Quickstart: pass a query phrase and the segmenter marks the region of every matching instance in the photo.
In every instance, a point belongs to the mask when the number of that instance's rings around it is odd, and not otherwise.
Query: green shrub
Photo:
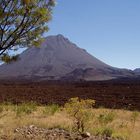
[[[99,135],[107,137],[111,137],[113,133],[113,129],[108,127],[103,127],[96,130],[96,135]]]
[[[113,121],[115,117],[115,113],[111,111],[112,112],[105,112],[99,115],[98,117],[98,121],[103,125],[105,125],[112,122]]]
[[[23,103],[19,105],[16,105],[14,109],[14,111],[15,111],[17,116],[19,116],[23,114],[31,114],[32,112],[37,110],[37,104],[34,102],[30,102],[28,103]]]
[[[53,105],[48,105],[44,108],[43,113],[43,114],[48,115],[54,115],[57,111],[61,110],[60,109],[59,105],[55,104],[51,104]]]
[[[85,126],[88,120],[91,119],[92,115],[92,108],[94,104],[95,106],[95,101],[93,100],[85,100],[77,98],[71,98],[68,103],[65,104],[64,108],[68,114],[72,117],[73,117],[74,121],[74,130],[80,132],[84,132],[85,130]]]

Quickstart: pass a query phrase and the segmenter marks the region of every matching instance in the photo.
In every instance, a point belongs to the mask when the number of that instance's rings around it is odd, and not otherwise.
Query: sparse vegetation
[[[65,104],[65,107],[64,107],[68,114],[73,118],[75,126],[74,124],[74,130],[75,130],[79,132],[84,132],[85,130],[86,125],[87,121],[89,121],[93,115],[92,116],[92,112],[91,110],[93,106],[95,103],[95,101],[93,100],[85,100],[77,98],[74,98],[70,99],[68,103]]]
[[[139,112],[138,111],[134,111],[133,113],[132,111],[131,119],[133,127],[134,129],[135,125],[135,124],[139,116]]]
[[[99,129],[97,129],[96,135],[99,135],[107,137],[111,137],[113,133],[113,129],[108,127],[102,127]]]
[[[107,124],[112,122],[113,121],[115,117],[115,113],[112,111],[107,112],[106,110],[106,112],[102,112],[100,115],[99,113],[98,120],[102,125],[107,125]]]
[[[27,103],[23,103],[19,105],[14,106],[14,111],[15,111],[17,116],[20,116],[24,114],[22,113],[26,114],[30,114],[35,111],[37,110],[37,104],[34,102],[31,102]]]
[[[43,110],[43,114],[46,115],[50,116],[48,115],[54,115],[58,110],[59,112],[60,108],[57,104],[53,104],[51,105],[45,106]]]
[[[64,107],[60,107],[57,105],[39,106],[38,107],[36,103],[30,102],[32,103],[25,103],[17,105],[14,105],[9,103],[5,103],[0,105],[0,137],[4,136],[8,136],[8,140],[13,140],[14,136],[15,137],[21,138],[23,136],[17,136],[14,132],[15,129],[20,127],[34,125],[41,128],[56,128],[61,129],[61,128],[70,132],[74,132],[76,131],[79,133],[88,132],[93,135],[103,136],[115,138],[119,140],[139,140],[140,135],[139,130],[140,132],[140,122],[139,113],[138,111],[116,110],[101,108],[97,109],[93,108],[95,101],[91,100],[81,100],[78,98],[73,98],[67,103],[66,103]]]

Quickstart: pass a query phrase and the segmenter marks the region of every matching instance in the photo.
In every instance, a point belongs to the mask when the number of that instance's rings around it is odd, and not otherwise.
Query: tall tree
[[[17,50],[18,48],[34,46],[38,46],[43,38],[43,34],[47,31],[48,31],[48,26],[47,24],[50,19],[51,21],[52,13],[52,9],[54,5],[54,0],[0,0],[0,55],[2,60],[9,59],[10,59],[10,56],[7,57],[7,55],[8,51],[13,50]]]

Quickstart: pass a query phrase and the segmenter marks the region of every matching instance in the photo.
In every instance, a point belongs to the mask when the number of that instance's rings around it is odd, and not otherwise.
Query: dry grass
[[[89,132],[91,128],[92,128],[92,132],[95,133],[96,129],[103,127],[104,127],[103,125],[105,125],[105,127],[107,127],[111,128],[113,131],[113,136],[116,137],[120,137],[127,140],[139,140],[140,138],[140,116],[137,116],[135,124],[133,123],[132,118],[134,117],[132,117],[134,113],[133,111],[121,110],[102,109],[94,109],[95,116],[93,120],[91,121],[91,125],[92,123],[94,127],[92,127],[90,125]],[[106,124],[100,124],[97,119],[100,114],[108,113],[110,112],[114,114],[114,116],[113,121],[110,122]]]
[[[69,117],[67,113],[62,109],[57,110],[52,114],[48,113],[44,113],[45,106],[37,106],[36,109],[32,110],[30,113],[26,113],[21,111],[21,114],[17,114],[16,110],[17,106],[9,105],[1,105],[0,108],[0,135],[5,135],[9,137],[7,138],[11,139],[15,136],[14,131],[17,127],[20,127],[28,125],[35,125],[39,127],[48,128],[53,128],[55,127],[67,129],[67,130],[72,131],[73,125],[73,119]],[[100,109],[93,109],[92,112],[93,112],[93,116],[87,123],[86,127],[86,131],[90,132],[92,134],[96,134],[104,128],[108,128],[112,129],[114,138],[115,137],[121,137],[127,140],[140,140],[140,117],[138,116],[136,117],[135,124],[132,120],[134,112],[124,110],[120,110]],[[99,121],[99,116],[103,114],[107,114],[110,113],[114,115],[111,119],[106,117],[109,121],[100,123],[102,122]]]

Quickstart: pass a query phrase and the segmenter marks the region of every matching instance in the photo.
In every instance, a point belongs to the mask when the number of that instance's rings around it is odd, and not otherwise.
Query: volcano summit
[[[35,47],[29,48],[23,52],[20,56],[18,61],[10,63],[11,64],[4,64],[0,66],[0,79],[5,79],[10,80],[14,79],[21,80],[44,81],[45,80],[69,80],[73,81],[82,80],[88,81],[103,80],[107,80],[122,77],[133,76],[134,73],[130,70],[124,69],[119,69],[108,65],[91,55],[85,50],[78,47],[73,43],[68,40],[68,39],[61,35],[56,35],[58,36],[48,36],[41,45],[39,48]]]

